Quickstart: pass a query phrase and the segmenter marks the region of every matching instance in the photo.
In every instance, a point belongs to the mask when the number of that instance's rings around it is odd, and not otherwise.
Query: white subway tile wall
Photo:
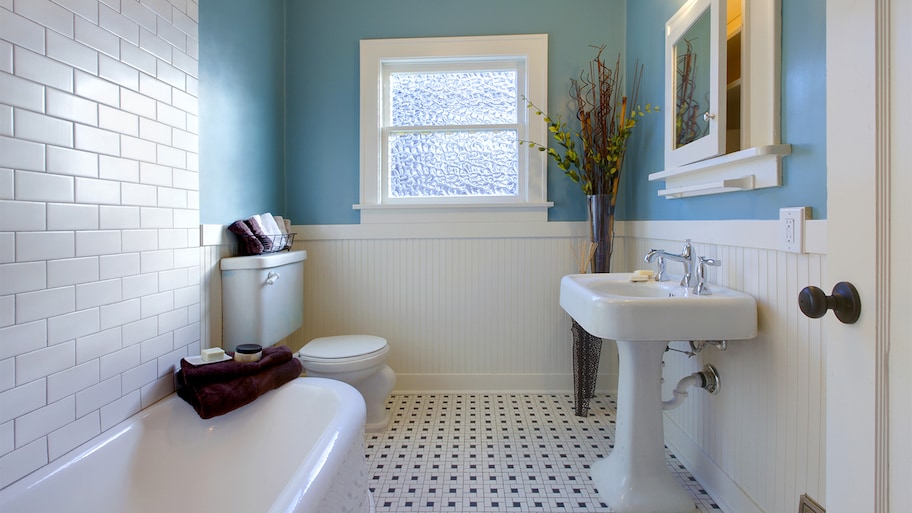
[[[200,335],[198,172],[198,0],[0,0],[0,489],[38,469],[173,391],[173,373],[180,358],[199,351]]]

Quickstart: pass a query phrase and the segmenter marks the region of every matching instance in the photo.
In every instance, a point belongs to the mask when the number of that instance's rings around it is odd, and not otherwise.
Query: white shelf
[[[791,144],[777,144],[755,147],[650,174],[648,178],[651,181],[664,180],[666,187],[657,194],[670,199],[781,186],[781,158],[791,153]]]
[[[740,178],[723,180],[665,189],[658,191],[659,195],[670,199],[695,196],[754,189],[754,178],[751,174]]]

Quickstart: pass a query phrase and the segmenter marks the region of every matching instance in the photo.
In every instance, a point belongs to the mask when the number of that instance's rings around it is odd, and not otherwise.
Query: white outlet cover
[[[805,249],[805,222],[808,217],[809,207],[789,207],[780,209],[778,235],[780,242],[780,248],[784,251],[796,253],[804,253]]]

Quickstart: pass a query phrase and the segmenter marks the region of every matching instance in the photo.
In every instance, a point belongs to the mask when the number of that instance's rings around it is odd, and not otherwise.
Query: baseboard
[[[728,513],[765,513],[744,491],[739,485],[710,459],[701,448],[694,443],[677,425],[666,417],[664,421],[665,437],[666,444],[702,487],[706,490],[723,512]]]
[[[528,393],[572,393],[573,374],[401,374],[397,373],[394,393],[466,392],[485,393],[509,392]],[[617,384],[617,377],[600,373],[596,383]],[[616,393],[616,389],[598,389],[597,393]]]

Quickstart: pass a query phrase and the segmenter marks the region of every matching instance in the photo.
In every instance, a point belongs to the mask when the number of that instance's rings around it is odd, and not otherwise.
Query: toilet
[[[262,255],[221,258],[220,263],[222,282],[222,349],[233,352],[240,344],[256,344],[267,347],[281,341],[303,325],[303,263],[307,256],[306,251],[289,251]],[[350,384],[360,392],[366,403],[366,431],[383,431],[387,426],[391,416],[386,410],[386,403],[395,383],[395,375],[386,363],[389,346],[384,338],[367,335],[344,335],[313,339],[296,354],[308,376],[330,378]]]
[[[389,347],[385,338],[369,335],[340,335],[317,338],[307,343],[298,351],[297,356],[302,364],[307,376],[334,379],[350,384],[359,391],[365,400],[367,416],[365,430],[369,432],[383,431],[388,426],[391,416],[386,407],[386,403],[395,383],[395,375],[391,368],[386,364]]]

